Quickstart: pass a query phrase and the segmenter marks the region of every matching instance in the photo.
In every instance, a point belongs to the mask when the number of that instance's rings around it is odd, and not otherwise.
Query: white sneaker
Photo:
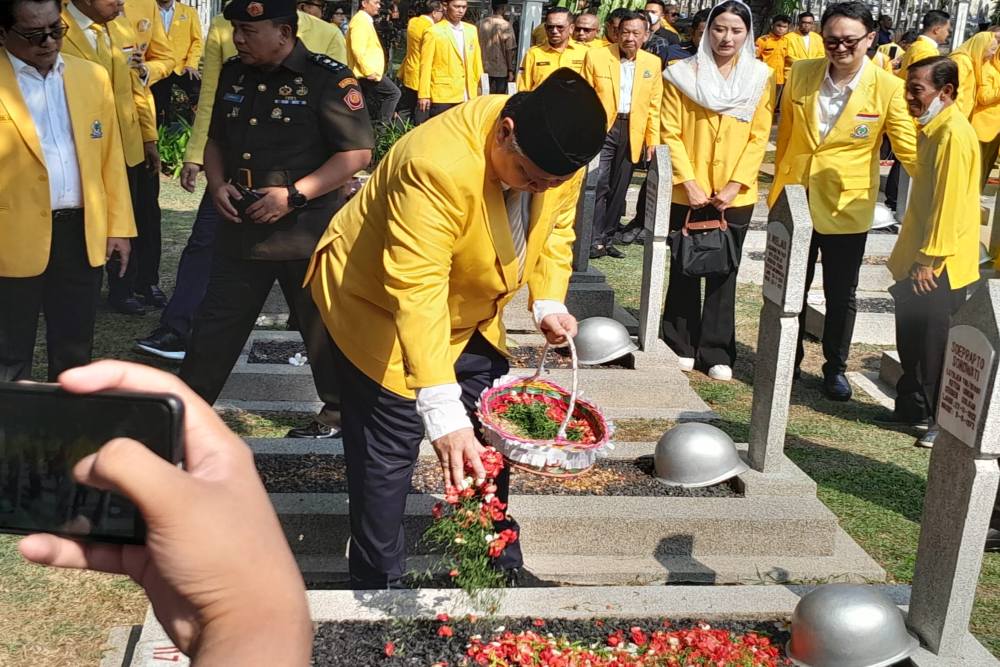
[[[724,365],[716,365],[709,368],[708,375],[711,379],[721,381],[732,381],[732,370],[730,366]]]
[[[931,424],[927,431],[914,442],[915,446],[925,448],[933,448],[934,442],[940,431],[936,424]]]
[[[678,357],[678,364],[681,371],[686,372],[690,372],[694,370],[695,360],[694,358],[682,357]]]

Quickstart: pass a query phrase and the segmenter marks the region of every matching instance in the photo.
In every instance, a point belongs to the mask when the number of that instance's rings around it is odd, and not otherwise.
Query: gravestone
[[[749,460],[752,467],[759,472],[775,472],[783,465],[784,446],[799,327],[798,317],[803,305],[806,268],[812,232],[812,225],[806,193],[802,185],[785,186],[769,217],[762,290],[764,301],[760,317],[754,371],[753,394],[749,446]]]
[[[947,346],[937,418],[941,430],[932,450],[913,582],[908,624],[930,651],[943,658],[961,658],[982,564],[984,543],[1000,477],[997,460],[1000,455],[1000,386],[996,381],[1000,337],[1000,281],[992,280],[975,292],[953,319]]]
[[[647,178],[647,200],[638,204],[646,207],[645,223],[647,231],[644,250],[639,327],[639,345],[643,351],[653,350],[659,336],[660,323],[664,301],[664,285],[667,257],[670,251],[667,245],[672,191],[672,172],[669,149],[666,145],[657,145],[653,159],[650,163]]]

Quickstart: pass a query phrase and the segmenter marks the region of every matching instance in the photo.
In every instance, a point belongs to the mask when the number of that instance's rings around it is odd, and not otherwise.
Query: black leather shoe
[[[591,246],[589,253],[589,259],[595,259],[600,258],[608,255],[608,251],[607,246],[600,245],[598,246]]]
[[[624,258],[625,254],[619,249],[613,245],[609,245],[605,247],[607,256],[615,258]]]
[[[142,304],[135,297],[131,297],[121,300],[109,300],[109,304],[113,309],[122,314],[138,316],[145,315],[146,311]]]
[[[178,361],[184,360],[186,351],[184,339],[174,331],[166,327],[159,327],[144,339],[137,339],[135,347],[140,351],[160,358]]]
[[[1000,530],[993,528],[989,528],[988,531],[985,544],[985,552],[1000,552]]]
[[[294,428],[288,431],[285,438],[318,439],[326,439],[337,438],[341,436],[341,429],[338,427],[331,427],[314,420],[307,425]]]
[[[843,402],[851,400],[852,394],[852,389],[849,382],[843,373],[840,373],[828,376],[824,379],[823,388],[824,393],[830,400]]]
[[[507,588],[517,588],[521,586],[522,582],[522,572],[521,568],[511,568],[513,569],[504,570]]]
[[[168,302],[168,298],[158,286],[154,285],[149,287],[146,291],[140,294],[138,298],[148,307],[156,309],[164,308]]]

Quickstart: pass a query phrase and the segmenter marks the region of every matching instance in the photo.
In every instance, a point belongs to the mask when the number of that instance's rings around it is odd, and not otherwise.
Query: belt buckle
[[[249,189],[253,189],[252,177],[252,173],[250,169],[244,168],[239,168],[237,171],[237,178],[240,184]]]

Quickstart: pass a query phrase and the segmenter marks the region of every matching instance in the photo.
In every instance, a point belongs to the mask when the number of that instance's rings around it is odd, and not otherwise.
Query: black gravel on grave
[[[499,633],[495,630],[500,627],[516,632],[531,630],[544,634],[563,636],[589,644],[596,643],[604,647],[608,635],[620,629],[627,633],[631,627],[638,626],[648,633],[663,628],[660,619],[546,619],[543,627],[534,626],[534,618],[487,619],[451,621],[447,623],[455,632],[451,638],[437,637],[437,630],[443,623],[433,620],[398,620],[374,622],[354,621],[318,624],[314,641],[313,665],[317,667],[348,666],[354,667],[383,666],[395,667],[410,666],[426,667],[437,662],[444,662],[451,667],[466,664],[466,646],[470,637],[479,634],[485,642]],[[770,638],[774,644],[783,647],[790,637],[784,623],[772,621],[752,622],[713,622],[711,627],[725,629],[740,634],[754,632]],[[697,619],[670,620],[670,629],[686,629],[696,625]],[[385,644],[392,641],[396,649],[392,658],[385,655]],[[586,598],[584,588],[581,593],[581,602]]]
[[[512,471],[511,493],[521,495],[537,495],[665,497],[737,497],[741,496],[730,481],[709,487],[690,489],[666,486],[657,481],[653,475],[653,457],[642,457],[633,461],[601,460],[587,473],[576,478],[563,480],[548,478],[517,470]],[[256,455],[255,461],[260,475],[268,491],[274,493],[347,493],[346,464],[343,456],[311,454],[298,456],[278,455]],[[411,493],[440,493],[442,489],[441,471],[436,461],[421,458],[417,464],[411,485]]]
[[[247,361],[252,364],[287,364],[289,358],[298,353],[307,356],[306,348],[300,340],[284,341],[257,341],[253,343]],[[536,346],[510,347],[511,365],[516,368],[537,368],[542,347]],[[549,352],[546,361],[546,369],[567,369],[572,367],[568,348],[557,348]],[[600,368],[615,369],[623,369],[632,368],[633,360],[629,354],[625,358],[599,365]]]

